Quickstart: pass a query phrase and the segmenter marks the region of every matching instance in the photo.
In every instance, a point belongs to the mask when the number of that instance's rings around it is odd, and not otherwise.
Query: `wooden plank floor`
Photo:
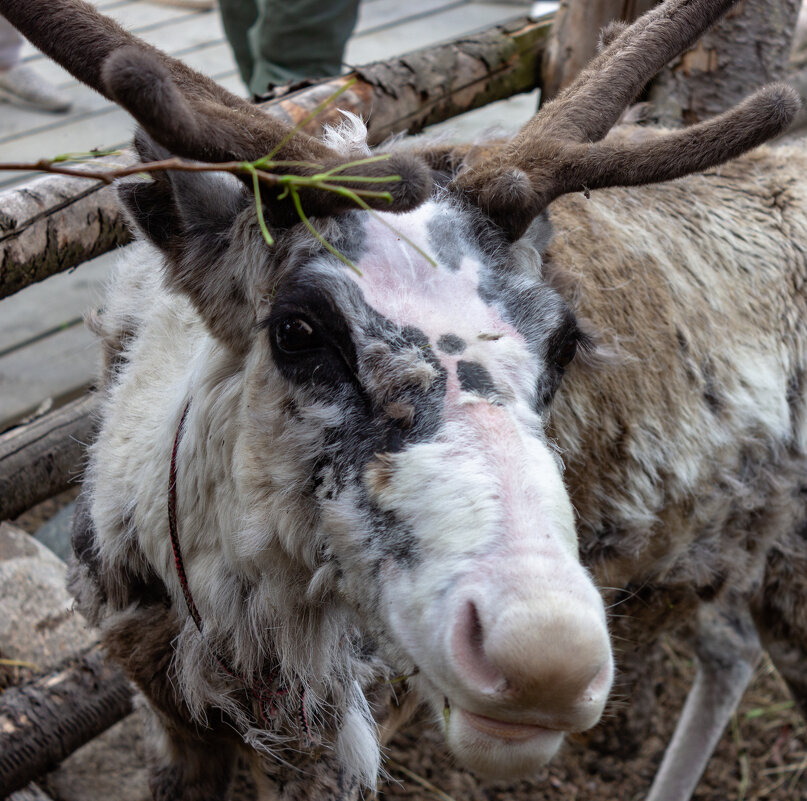
[[[101,302],[103,284],[115,254],[107,254],[66,274],[45,281],[0,302],[0,430],[34,411],[49,396],[57,403],[76,395],[92,382],[96,371],[98,349],[81,322],[84,312]],[[64,116],[41,113],[0,104],[0,162],[34,160],[44,156],[122,146],[130,140],[133,124],[131,117],[93,91],[73,80],[65,71],[26,44],[24,59],[71,97],[74,107]],[[347,64],[363,64],[457,37],[527,13],[528,5],[523,2],[452,0],[362,0],[358,25],[346,49]],[[225,39],[217,11],[202,12],[139,0],[94,0],[96,6],[147,41],[177,57],[239,94],[246,95]],[[473,136],[476,130],[507,122],[514,128],[535,109],[535,97],[524,96],[447,124],[465,136]],[[33,176],[0,172],[0,191]],[[542,10],[551,11],[557,4],[548,1]]]

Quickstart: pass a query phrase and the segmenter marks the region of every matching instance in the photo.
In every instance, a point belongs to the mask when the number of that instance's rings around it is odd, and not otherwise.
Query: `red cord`
[[[185,407],[175,434],[171,456],[168,493],[168,515],[169,531],[176,570],[189,613],[200,633],[204,632],[202,620],[191,594],[185,570],[178,536],[177,515],[177,454],[190,404],[190,399]],[[255,685],[229,666],[223,658],[213,652],[214,659],[226,674],[244,684],[250,695],[258,701],[261,717],[266,720],[264,706],[268,707],[272,714],[276,713],[275,700],[288,692],[283,688],[265,694],[255,689]],[[262,680],[263,687],[268,688],[266,681]],[[277,678],[274,674],[269,678],[273,681]]]

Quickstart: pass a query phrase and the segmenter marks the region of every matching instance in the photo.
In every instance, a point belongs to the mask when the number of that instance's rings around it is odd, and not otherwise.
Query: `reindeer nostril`
[[[452,635],[452,653],[457,666],[467,681],[471,683],[475,689],[490,692],[499,692],[507,686],[506,679],[490,660],[485,651],[485,631],[476,604],[469,600],[462,608],[455,622]]]
[[[472,601],[468,602],[470,621],[470,627],[469,638],[472,649],[480,654],[484,654],[483,639],[483,631],[481,622],[479,618],[477,607]]]

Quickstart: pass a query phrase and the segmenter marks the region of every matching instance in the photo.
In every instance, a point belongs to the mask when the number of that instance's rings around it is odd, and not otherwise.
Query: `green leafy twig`
[[[294,184],[290,182],[287,185],[287,190],[290,195],[296,211],[301,220],[311,234],[330,252],[337,258],[361,276],[361,272],[353,262],[330,243],[318,232],[302,209],[299,194]]]
[[[245,168],[251,173],[253,181],[253,191],[255,199],[257,219],[260,229],[265,241],[270,247],[274,245],[274,240],[270,233],[266,224],[263,212],[260,188],[260,180],[258,171],[251,163],[244,163]]]

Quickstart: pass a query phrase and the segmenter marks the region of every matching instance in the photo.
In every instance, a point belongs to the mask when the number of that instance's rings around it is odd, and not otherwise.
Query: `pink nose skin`
[[[612,673],[609,641],[602,617],[590,608],[567,597],[549,595],[538,602],[517,601],[503,608],[486,629],[482,622],[483,616],[473,599],[460,604],[450,637],[451,661],[458,680],[465,691],[463,700],[474,707],[473,711],[496,718],[541,725],[553,729],[569,731],[582,730],[596,724],[610,686]]]

